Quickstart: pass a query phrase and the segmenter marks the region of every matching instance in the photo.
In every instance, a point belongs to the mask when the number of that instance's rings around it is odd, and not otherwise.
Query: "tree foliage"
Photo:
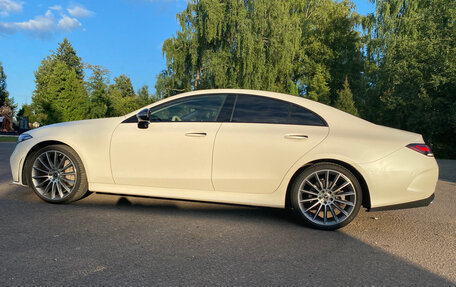
[[[131,80],[128,76],[123,74],[114,78],[114,84],[109,86],[109,91],[111,99],[112,107],[109,111],[109,116],[117,116],[126,114],[138,108],[136,96]]]
[[[337,96],[338,96],[336,100],[335,99],[334,107],[356,116],[358,116],[358,111],[354,104],[353,95],[350,88],[347,76],[344,83],[342,89],[338,91]]]
[[[352,11],[353,5],[348,1],[339,2],[330,0],[317,1],[311,0],[269,1],[265,0],[248,0],[244,1],[230,0],[195,0],[188,3],[187,9],[177,16],[181,30],[163,43],[163,52],[166,58],[166,67],[157,78],[156,88],[158,96],[165,97],[184,91],[211,88],[239,88],[256,89],[285,92],[296,95],[306,96],[329,104],[335,101],[337,90],[341,88],[346,74],[353,82],[360,81],[362,67],[361,39],[355,27],[361,21],[359,15]]]
[[[368,73],[370,85],[368,92],[368,100],[370,108],[366,109],[366,116],[371,120],[387,125],[420,133],[430,142],[437,153],[444,156],[456,157],[456,61],[456,2],[444,0],[377,0],[376,5],[376,12],[365,19],[364,23],[367,33],[367,60],[366,65],[370,68]]]
[[[4,71],[4,70],[1,60],[0,63],[0,105],[3,105],[4,102],[8,102],[6,103],[12,108],[13,112],[17,107],[17,106],[14,101],[14,98],[10,97],[9,93],[7,90],[7,85],[6,81],[7,77]]]
[[[0,61],[0,105],[4,105],[2,104],[9,98],[9,94],[7,90],[7,85],[6,81],[7,77],[5,73],[4,74],[4,69],[2,64]]]
[[[43,63],[35,74],[36,80],[36,88],[32,98],[34,110],[36,111],[38,121],[45,124],[67,121],[84,119],[87,115],[88,105],[88,100],[83,81],[79,79],[75,69],[69,67],[67,63],[52,57],[49,57],[41,62]]]
[[[82,60],[81,58],[77,56],[76,52],[67,38],[64,38],[63,42],[59,44],[59,46],[55,52],[54,51],[53,57],[54,59],[59,60],[65,63],[70,69],[74,69],[78,78],[78,79],[83,80],[84,76],[84,72],[83,67]]]
[[[101,66],[95,65],[87,65],[87,68],[91,70],[91,74],[86,84],[87,89],[89,97],[89,109],[88,114],[90,118],[101,118],[106,116],[111,108],[111,104],[108,87],[109,83],[109,71]]]
[[[65,38],[58,48],[43,60],[35,75],[36,88],[33,94],[31,106],[24,105],[21,114],[29,117],[31,121],[37,121],[42,124],[48,124],[65,121],[78,120],[89,118],[98,118],[124,115],[152,102],[156,99],[150,95],[147,86],[140,89],[140,95],[136,95],[130,78],[124,74],[114,78],[114,83],[110,85],[110,72],[102,66],[88,64],[84,65],[69,41]],[[86,81],[84,78],[84,67],[90,72]]]
[[[141,107],[148,105],[156,101],[155,97],[150,93],[149,88],[147,85],[143,85],[137,92],[137,105]]]
[[[89,103],[83,80],[82,78],[83,74],[81,69],[82,65],[81,60],[76,54],[69,41],[65,38],[63,42],[59,44],[58,50],[42,60],[41,65],[35,73],[35,79],[36,87],[33,93],[32,100],[32,108],[38,121],[43,124],[48,124],[65,121],[78,120],[86,118],[88,114]]]
[[[21,108],[17,113],[17,117],[28,117],[29,121],[29,123],[33,123],[37,121],[37,118],[31,105],[27,104],[23,104]]]

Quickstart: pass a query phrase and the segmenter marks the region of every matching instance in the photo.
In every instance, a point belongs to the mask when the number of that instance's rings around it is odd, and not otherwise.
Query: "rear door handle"
[[[188,132],[184,134],[186,135],[184,136],[195,137],[204,137],[208,134],[205,132]]]
[[[287,139],[298,139],[303,140],[308,139],[308,136],[307,135],[299,134],[288,134],[284,136]]]

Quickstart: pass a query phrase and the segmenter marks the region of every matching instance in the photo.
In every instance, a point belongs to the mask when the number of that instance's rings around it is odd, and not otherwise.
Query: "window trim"
[[[235,94],[229,93],[231,94],[226,94],[227,96],[224,101],[218,114],[216,122],[220,122],[218,123],[225,122],[230,122],[233,110],[237,97],[237,95]],[[229,114],[229,119],[225,120],[220,120],[220,119],[222,112],[226,109],[227,114]],[[232,102],[230,107],[226,107],[227,101],[234,98],[233,102]],[[226,93],[222,93],[220,94],[224,94]]]
[[[235,108],[236,106],[239,94],[235,94],[235,98],[232,109],[230,118],[229,122],[232,122],[233,117]]]
[[[220,93],[202,94],[194,95],[177,99],[149,108],[149,110],[154,109],[160,108],[166,105],[182,100],[186,100],[190,98],[208,96],[227,95],[221,106],[219,110],[215,121],[207,122],[203,123],[239,123],[262,124],[291,125],[305,126],[328,127],[328,123],[325,119],[315,112],[301,105],[288,101],[271,97],[254,94],[232,93]],[[289,108],[288,112],[287,123],[260,122],[234,122],[232,121],[237,102],[238,96],[246,96],[257,97],[275,100],[289,104]],[[322,125],[303,124],[289,123],[291,116],[291,111],[293,106],[304,109],[314,115],[322,121]],[[230,96],[236,96],[232,107],[231,108],[231,115],[229,121],[219,121],[219,117],[221,112],[224,107],[225,103]],[[125,119],[122,123],[137,123],[138,121],[135,114],[129,118]],[[170,123],[170,122],[152,122],[155,123]],[[176,123],[178,122],[171,122]]]

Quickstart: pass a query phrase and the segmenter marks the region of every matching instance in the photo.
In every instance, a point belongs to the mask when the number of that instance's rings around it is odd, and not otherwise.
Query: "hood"
[[[115,118],[109,118],[95,119],[75,121],[58,123],[45,126],[27,131],[26,133],[37,139],[48,140],[60,140],[64,142],[70,139],[77,137],[83,137],[87,136],[91,134],[99,134],[108,131],[112,131],[122,120],[122,118],[117,117]]]

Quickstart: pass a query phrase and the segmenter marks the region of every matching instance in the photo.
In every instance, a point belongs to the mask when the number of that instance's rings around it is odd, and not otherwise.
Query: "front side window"
[[[205,95],[203,96],[196,96],[177,100],[151,110],[150,117],[150,122],[171,122],[175,121],[182,122],[215,122],[227,95]]]

